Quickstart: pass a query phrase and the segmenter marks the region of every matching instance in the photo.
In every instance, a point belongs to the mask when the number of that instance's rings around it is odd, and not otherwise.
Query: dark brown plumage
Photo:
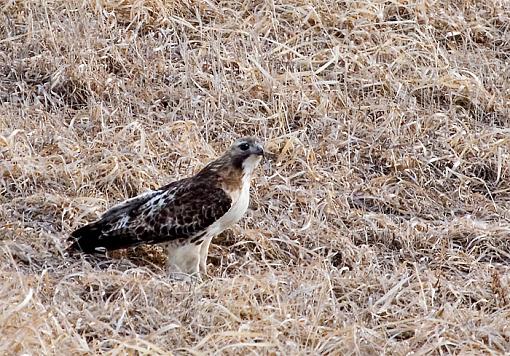
[[[126,202],[124,206],[115,207],[105,213],[99,220],[74,231],[71,235],[74,241],[70,248],[88,253],[99,252],[103,250],[111,250],[135,246],[141,244],[155,244],[177,239],[186,239],[205,229],[227,212],[231,206],[232,202],[231,198],[219,187],[210,186],[208,181],[187,178],[149,193],[132,201]]]

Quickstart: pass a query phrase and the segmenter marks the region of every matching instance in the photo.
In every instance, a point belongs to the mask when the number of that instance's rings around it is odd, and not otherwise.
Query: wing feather
[[[212,186],[206,182],[188,182],[173,190],[170,194],[152,200],[141,206],[139,218],[134,222],[145,243],[156,243],[179,239],[188,239],[203,231],[227,212],[232,204],[232,200],[223,189]]]
[[[94,252],[100,250],[110,250],[129,247],[144,243],[151,244],[165,242],[177,239],[187,239],[195,237],[226,213],[232,205],[232,200],[224,190],[205,181],[198,181],[188,178],[167,185],[157,190],[148,192],[136,197],[129,199],[105,212],[100,219],[73,232],[72,237],[74,242],[70,249],[77,249],[87,252]]]

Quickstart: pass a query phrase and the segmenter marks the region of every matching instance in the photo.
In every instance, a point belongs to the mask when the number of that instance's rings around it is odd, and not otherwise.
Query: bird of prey
[[[253,137],[245,137],[237,140],[222,156],[208,164],[194,176],[170,183],[156,190],[152,190],[124,201],[108,210],[97,220],[74,231],[69,239],[72,243],[68,250],[89,253],[102,252],[144,244],[165,244],[168,251],[168,261],[167,265],[170,274],[199,275],[199,272],[206,273],[206,260],[210,243],[214,237],[237,222],[245,213],[249,204],[251,176],[264,155],[263,147]]]

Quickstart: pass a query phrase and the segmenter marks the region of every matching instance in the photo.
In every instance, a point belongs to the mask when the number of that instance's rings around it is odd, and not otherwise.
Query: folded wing
[[[166,242],[177,239],[189,239],[203,232],[230,209],[233,200],[220,188],[211,185],[206,181],[196,181],[189,179],[185,179],[127,200],[122,203],[111,208],[97,221],[87,225],[73,232],[70,239],[74,242],[69,249],[90,253],[129,247],[141,244],[152,244]]]

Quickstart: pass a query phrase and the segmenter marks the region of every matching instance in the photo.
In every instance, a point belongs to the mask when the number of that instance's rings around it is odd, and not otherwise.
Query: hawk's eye
[[[241,143],[239,146],[239,148],[243,151],[245,151],[249,149],[249,144],[245,142],[246,143]]]

